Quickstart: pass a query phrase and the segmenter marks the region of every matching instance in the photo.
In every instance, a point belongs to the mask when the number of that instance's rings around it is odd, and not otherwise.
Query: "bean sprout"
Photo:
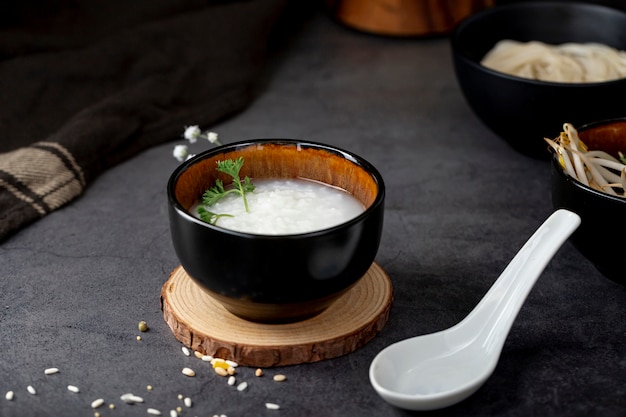
[[[567,175],[592,188],[608,194],[626,198],[626,163],[624,156],[620,153],[621,161],[606,152],[598,150],[589,150],[579,137],[577,131],[572,124],[566,122],[563,126],[563,132],[555,139],[544,138],[558,158],[559,163]]]

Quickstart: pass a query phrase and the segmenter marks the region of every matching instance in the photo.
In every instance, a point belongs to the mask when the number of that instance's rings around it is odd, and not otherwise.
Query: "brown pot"
[[[375,34],[391,36],[424,36],[448,34],[455,25],[469,15],[495,4],[495,0],[326,0],[326,6],[329,13],[338,21],[354,29]]]

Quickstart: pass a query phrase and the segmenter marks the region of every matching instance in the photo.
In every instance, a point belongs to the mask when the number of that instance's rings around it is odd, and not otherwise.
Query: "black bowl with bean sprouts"
[[[606,277],[621,284],[626,284],[626,255],[624,243],[623,223],[626,218],[626,163],[623,159],[626,152],[626,117],[617,119],[594,122],[575,129],[572,125],[566,124],[560,136],[553,140],[548,140],[553,149],[552,168],[552,200],[555,208],[565,208],[580,214],[581,224],[572,237],[572,241],[578,250]]]

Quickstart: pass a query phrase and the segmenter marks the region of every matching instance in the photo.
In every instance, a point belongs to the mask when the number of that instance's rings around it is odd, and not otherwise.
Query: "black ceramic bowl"
[[[566,208],[578,214],[581,218],[581,224],[572,237],[572,241],[579,251],[594,264],[597,269],[605,276],[622,284],[626,284],[626,255],[624,241],[623,224],[626,217],[626,198],[610,195],[587,186],[567,175],[560,165],[555,155],[552,162],[552,200],[555,208]],[[603,150],[615,155],[619,149],[626,150],[626,118],[594,122],[578,128],[579,137],[591,149]]]
[[[181,264],[190,277],[233,314],[249,320],[261,322],[283,322],[300,320],[320,313],[359,280],[372,265],[379,246],[383,223],[385,188],[381,175],[372,165],[357,155],[334,147],[312,142],[276,139],[263,139],[234,143],[207,151],[185,162],[174,171],[168,183],[169,215],[172,241]],[[346,190],[363,203],[365,211],[355,218],[337,226],[307,233],[288,235],[263,235],[238,232],[203,222],[190,213],[190,208],[199,201],[204,191],[213,185],[217,177],[226,184],[231,181],[216,171],[216,161],[241,157],[245,159],[244,165],[240,173],[241,177],[248,176],[253,180],[263,178],[303,178],[319,181]]]
[[[457,26],[451,35],[451,46],[456,77],[466,100],[480,120],[515,149],[528,156],[548,160],[544,137],[556,137],[565,121],[577,126],[597,120],[623,116],[623,106],[617,105],[626,94],[626,79],[603,82],[578,84],[537,81],[505,74],[482,66],[480,62],[499,40],[509,39],[525,42],[535,40],[550,44],[597,42],[626,51],[626,12],[604,6],[571,2],[524,2],[493,7],[468,17]]]

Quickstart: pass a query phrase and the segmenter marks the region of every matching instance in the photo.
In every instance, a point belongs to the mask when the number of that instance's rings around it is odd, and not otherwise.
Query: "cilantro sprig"
[[[202,197],[202,206],[198,207],[198,212],[202,220],[214,225],[220,217],[228,216],[233,217],[227,214],[216,214],[204,208],[212,206],[225,197],[230,194],[239,194],[243,200],[246,212],[250,212],[246,195],[248,193],[254,191],[255,187],[248,175],[242,179],[240,177],[240,171],[244,163],[244,158],[240,157],[235,160],[230,159],[217,161],[217,171],[224,173],[232,177],[232,184],[226,188],[222,180],[216,179],[214,186],[206,190]]]
[[[235,217],[231,215],[224,213],[220,214],[212,212],[208,210],[203,206],[199,206],[197,210],[201,220],[208,223],[212,224],[216,224],[217,221],[222,217]]]

